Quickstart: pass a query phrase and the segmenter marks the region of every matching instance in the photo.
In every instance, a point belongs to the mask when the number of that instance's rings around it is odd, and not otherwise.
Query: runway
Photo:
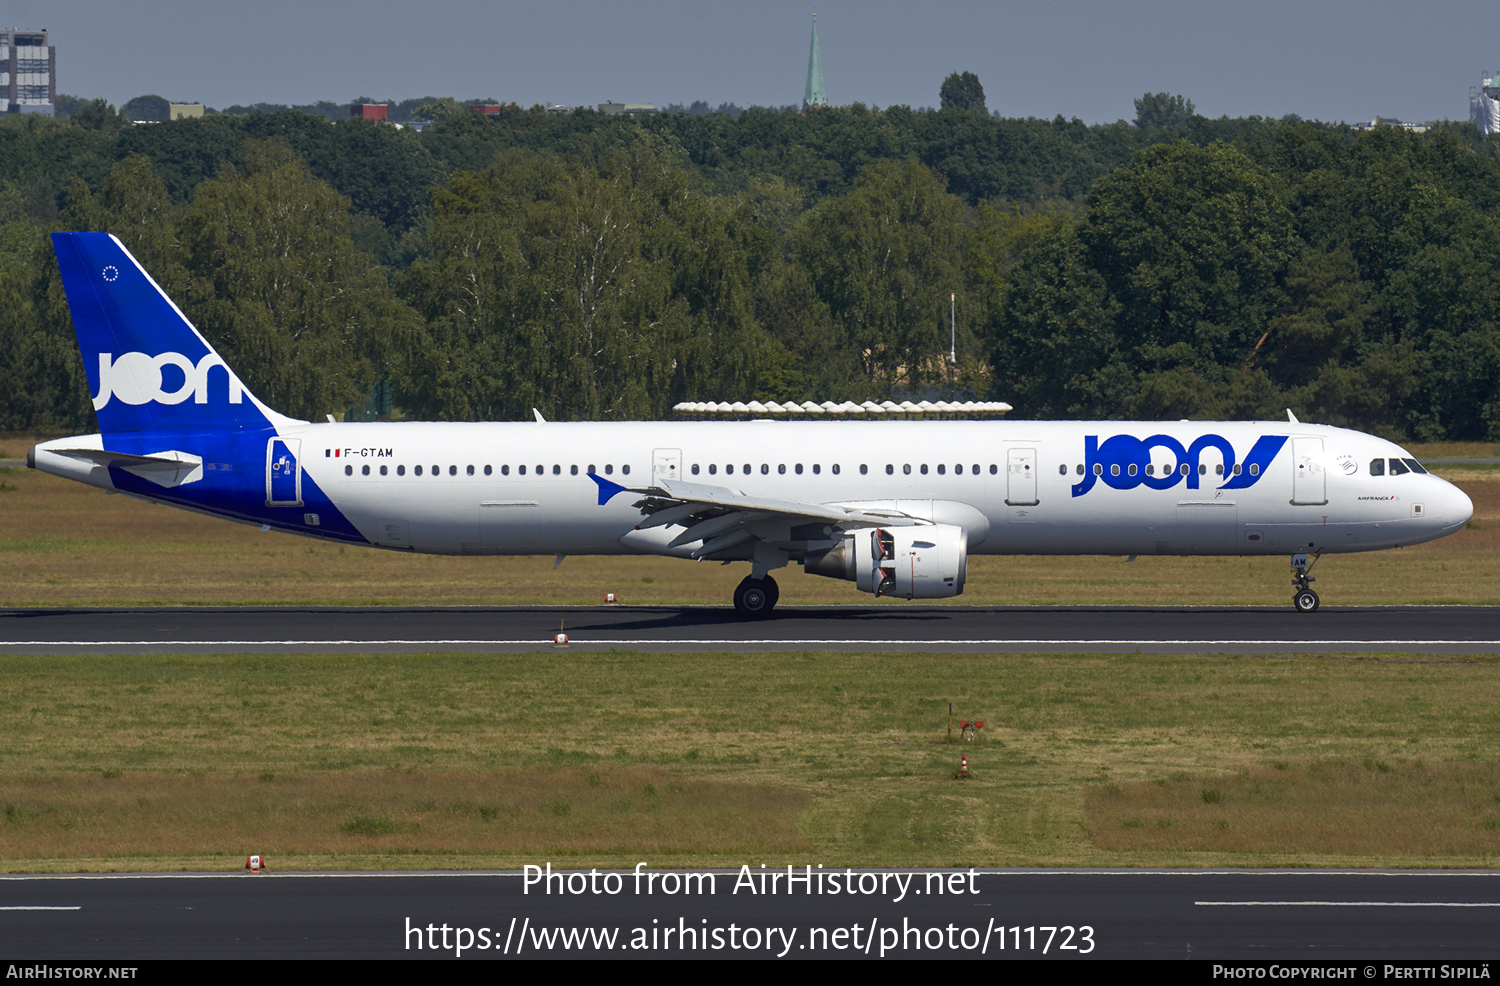
[[[574,650],[621,648],[663,652],[782,652],[802,650],[992,653],[1045,652],[1132,652],[1485,654],[1500,652],[1500,607],[1326,607],[1314,614],[1298,614],[1290,607],[976,607],[892,604],[839,607],[780,607],[769,620],[744,620],[725,607],[329,607],[38,609],[0,611],[0,653],[87,653],[520,652],[549,647],[561,627]]]
[[[694,880],[646,869],[659,879],[646,887],[628,870],[556,878],[553,894],[515,873],[309,874],[190,874],[0,877],[0,939],[9,960],[568,958],[572,957],[849,958],[1141,959],[1327,961],[1433,960],[1454,967],[1500,957],[1494,926],[1500,911],[1500,873],[1451,871],[1361,872],[1018,870],[893,871],[793,869],[806,883],[787,884],[783,867],[771,886],[756,865],[748,882],[734,869],[698,872]]]

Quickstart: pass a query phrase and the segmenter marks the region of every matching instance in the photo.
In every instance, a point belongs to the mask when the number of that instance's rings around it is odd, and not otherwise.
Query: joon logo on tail
[[[1287,436],[1261,436],[1244,459],[1240,460],[1229,441],[1215,433],[1202,435],[1185,448],[1178,439],[1160,433],[1144,439],[1129,435],[1117,435],[1100,442],[1097,436],[1085,436],[1085,471],[1080,481],[1071,487],[1074,498],[1085,495],[1100,481],[1112,489],[1127,490],[1142,486],[1163,491],[1184,482],[1187,489],[1200,489],[1200,478],[1207,476],[1207,467],[1201,462],[1203,451],[1211,449],[1218,451],[1223,467],[1222,477],[1216,472],[1212,482],[1227,479],[1217,489],[1243,489],[1255,485],[1287,440]],[[1170,462],[1161,454],[1157,449],[1170,453]]]
[[[182,354],[170,352],[152,356],[139,352],[127,352],[115,360],[112,353],[99,353],[99,393],[93,400],[94,410],[100,410],[110,402],[112,396],[129,405],[139,405],[151,402],[173,405],[182,403],[191,395],[196,404],[206,404],[208,400],[210,370],[216,367],[225,370],[229,403],[238,404],[242,402],[243,386],[216,353],[209,352],[196,363]],[[165,372],[169,366],[179,372],[172,373],[170,383]]]

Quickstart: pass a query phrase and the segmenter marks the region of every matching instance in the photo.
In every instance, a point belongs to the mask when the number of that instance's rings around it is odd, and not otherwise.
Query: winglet
[[[617,484],[595,473],[588,473],[589,477],[598,485],[598,506],[605,506],[617,493],[626,492],[627,488]]]

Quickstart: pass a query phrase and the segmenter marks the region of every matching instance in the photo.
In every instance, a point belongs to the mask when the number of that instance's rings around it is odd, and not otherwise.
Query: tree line
[[[979,81],[966,73],[945,83],[943,110],[833,108],[811,112],[678,113],[638,119],[505,108],[493,115],[454,114],[422,132],[295,113],[250,113],[130,127],[98,100],[62,121],[29,116],[0,121],[0,428],[93,430],[90,399],[45,232],[62,229],[115,232],[254,390],[272,406],[301,417],[378,413],[369,396],[382,387],[399,415],[440,419],[590,419],[662,416],[679,400],[855,399],[945,395],[1007,399],[1020,417],[1181,418],[1298,417],[1416,439],[1500,439],[1500,226],[1500,170],[1487,140],[1465,123],[1414,133],[1384,126],[1365,132],[1293,119],[1205,120],[1183,98],[1148,93],[1131,124],[999,119],[985,111]],[[958,365],[948,363],[950,295],[956,296]]]

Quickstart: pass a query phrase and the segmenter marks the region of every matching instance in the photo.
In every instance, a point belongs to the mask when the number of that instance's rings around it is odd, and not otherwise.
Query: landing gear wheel
[[[754,620],[768,616],[774,607],[779,592],[774,581],[770,579],[757,579],[747,576],[738,586],[734,593],[734,605],[740,615]]]
[[[1312,589],[1301,589],[1294,596],[1294,606],[1298,612],[1307,613],[1316,612],[1320,604],[1319,595]]]
[[[770,600],[768,608],[774,608],[779,601],[779,587],[776,581],[769,575],[762,580]]]

